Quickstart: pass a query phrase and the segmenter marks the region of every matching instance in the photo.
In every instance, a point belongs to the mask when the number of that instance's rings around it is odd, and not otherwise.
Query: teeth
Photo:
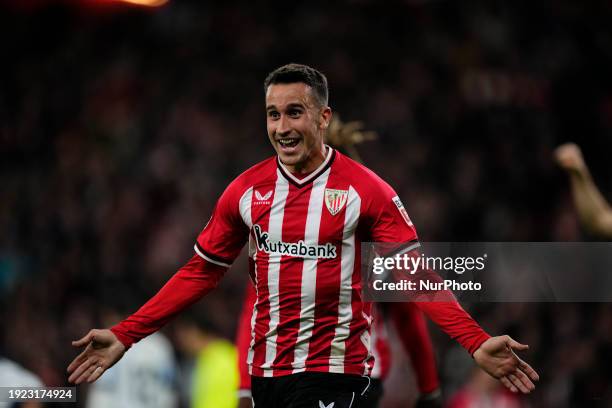
[[[292,145],[297,143],[299,141],[296,139],[280,139],[279,142],[281,145],[288,146]]]

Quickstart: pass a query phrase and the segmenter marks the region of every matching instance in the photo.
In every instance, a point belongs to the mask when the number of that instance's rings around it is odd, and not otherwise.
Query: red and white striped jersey
[[[248,238],[252,270],[257,296],[252,318],[252,336],[248,358],[251,374],[257,376],[276,376],[308,371],[319,371],[368,375],[373,363],[370,344],[371,305],[361,299],[360,247],[361,241],[391,242],[409,242],[417,239],[416,231],[408,218],[402,215],[403,206],[393,189],[370,170],[329,147],[326,158],[318,169],[301,179],[292,174],[275,158],[268,159],[246,171],[230,184],[219,200],[210,220],[197,239],[196,252],[206,260],[224,266],[230,265]]]
[[[266,160],[248,170],[233,181],[220,198],[210,220],[198,237],[195,247],[196,253],[141,309],[110,329],[127,348],[158,329],[214,288],[248,240],[251,272],[257,293],[252,319],[252,336],[248,357],[252,376],[279,376],[305,371],[318,371],[369,375],[373,361],[370,345],[371,305],[363,301],[361,293],[360,248],[361,241],[406,243],[417,239],[416,232],[401,202],[391,187],[368,169],[328,147],[326,159],[317,170],[301,179],[293,175],[274,157]],[[416,305],[471,354],[489,337],[451,296],[442,302],[420,302]]]

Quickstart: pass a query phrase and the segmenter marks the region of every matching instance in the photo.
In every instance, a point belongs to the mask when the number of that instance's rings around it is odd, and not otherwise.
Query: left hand
[[[482,369],[495,378],[499,379],[501,383],[513,392],[529,393],[535,389],[534,381],[539,381],[539,376],[535,370],[528,364],[519,358],[514,352],[514,350],[527,350],[529,346],[518,343],[508,335],[490,338],[481,345],[473,355],[475,361]]]

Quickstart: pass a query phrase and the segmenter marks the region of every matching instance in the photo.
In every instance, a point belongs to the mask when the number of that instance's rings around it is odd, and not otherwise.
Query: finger
[[[72,383],[76,383],[76,380],[94,364],[91,360],[87,359],[71,374],[68,380]]]
[[[530,392],[530,390],[520,381],[518,377],[513,374],[509,374],[507,377],[518,390],[525,394]]]
[[[81,347],[90,343],[93,339],[95,334],[95,330],[90,330],[87,335],[86,335],[80,339],[72,342],[73,347]]]
[[[508,378],[504,376],[505,377],[501,377],[500,380],[504,386],[514,393],[518,392],[518,390],[511,382]]]
[[[539,376],[537,372],[527,363],[519,358],[519,366],[520,370],[526,374],[531,380],[535,381],[539,381]]]
[[[529,346],[527,345],[522,344],[516,341],[509,336],[507,336],[506,344],[511,348],[515,350],[523,351],[529,349]]]
[[[527,388],[529,393],[535,389],[535,385],[533,383],[525,373],[519,369],[517,369],[514,374],[521,383]]]
[[[93,372],[97,369],[98,365],[99,364],[92,364],[76,379],[75,384],[80,384],[90,377]]]
[[[105,371],[103,367],[99,365],[94,369],[94,370],[90,376],[86,379],[86,382],[91,383],[97,380]]]
[[[86,353],[87,350],[85,350],[76,357],[70,364],[67,369],[67,372],[70,373],[76,369],[79,365],[83,363],[83,361],[87,358]]]

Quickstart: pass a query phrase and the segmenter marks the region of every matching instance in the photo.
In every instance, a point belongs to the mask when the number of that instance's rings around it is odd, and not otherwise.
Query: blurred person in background
[[[40,378],[35,374],[29,371],[17,363],[4,357],[0,353],[0,387],[43,387],[44,385]],[[17,403],[0,402],[0,408],[42,408],[42,403],[36,401],[32,401]]]
[[[560,167],[567,172],[570,181],[573,200],[581,222],[587,231],[600,237],[609,239],[612,238],[612,209],[594,182],[588,167],[585,162],[580,147],[573,143],[569,143],[559,146],[555,151],[555,157]]]
[[[450,397],[449,402],[444,406],[447,408],[517,408],[526,407],[521,402],[517,395],[510,392],[482,370],[475,368],[472,372],[470,380],[458,391]]]
[[[372,328],[373,348],[375,356],[375,364],[372,374],[373,381],[375,388],[381,390],[370,403],[369,407],[377,407],[384,391],[383,384],[388,375],[394,360],[389,346],[386,325],[392,324],[398,335],[403,350],[409,355],[416,381],[419,394],[416,400],[416,408],[433,408],[441,405],[441,391],[431,339],[422,313],[414,303],[408,302],[376,303],[373,315],[375,319]],[[374,131],[363,131],[364,124],[360,121],[343,122],[338,114],[334,114],[325,138],[331,145],[342,149],[354,160],[362,164],[364,163],[358,151],[357,146],[365,142],[374,140],[379,137]]]
[[[237,354],[235,346],[220,334],[221,330],[216,329],[213,320],[205,317],[202,313],[197,315],[190,313],[186,316],[181,316],[174,326],[175,339],[179,349],[187,358],[187,362],[183,366],[183,376],[186,380],[181,385],[186,388],[183,392],[189,401],[188,406],[192,408],[235,408],[238,401],[236,390],[238,386],[238,379]]]
[[[161,332],[156,332],[142,341],[118,363],[109,369],[104,378],[90,386],[87,395],[87,408],[106,408],[110,407],[125,408],[177,408],[179,404],[177,365],[172,344]],[[106,325],[111,325],[120,320],[121,313],[111,307],[103,307],[102,312],[102,322]]]
[[[162,289],[137,312],[110,329],[94,329],[72,344],[86,349],[68,366],[69,382],[93,382],[121,358],[131,345],[158,330],[172,318],[214,288],[251,236],[249,254],[256,263],[257,301],[255,308],[266,307],[267,312],[257,313],[254,345],[249,351],[248,361],[251,370],[254,404],[262,406],[307,406],[317,401],[323,406],[350,407],[354,401],[367,399],[371,366],[369,338],[371,303],[362,301],[360,291],[360,265],[353,260],[360,255],[360,240],[408,243],[407,251],[419,248],[416,232],[394,191],[372,172],[324,144],[323,137],[332,115],[328,102],[327,80],[322,73],[305,65],[289,64],[272,71],[265,80],[268,137],[278,154],[252,167],[232,182],[221,197],[209,222],[198,237],[192,259],[171,278]],[[514,392],[531,393],[538,374],[513,352],[529,348],[506,336],[491,337],[461,308],[450,292],[439,291],[449,302],[419,302],[419,307],[472,355],[476,363]],[[298,242],[306,246],[309,257],[285,256],[282,248],[299,246]],[[327,280],[316,278],[318,265],[321,260],[321,268],[327,270]],[[296,272],[283,274],[284,282],[280,282],[281,258],[286,261],[283,267]],[[331,202],[331,194],[347,194],[352,190],[351,199],[341,201],[339,196]],[[331,189],[324,204],[324,188],[333,181],[332,186],[348,190]],[[318,215],[308,224],[310,201]],[[346,220],[334,217],[347,203]],[[299,222],[302,226],[289,230],[282,222]],[[336,255],[337,243],[343,243],[341,256]],[[319,228],[328,232],[319,239]],[[271,274],[266,278],[260,275],[264,270]],[[308,266],[307,273],[298,273]]]

